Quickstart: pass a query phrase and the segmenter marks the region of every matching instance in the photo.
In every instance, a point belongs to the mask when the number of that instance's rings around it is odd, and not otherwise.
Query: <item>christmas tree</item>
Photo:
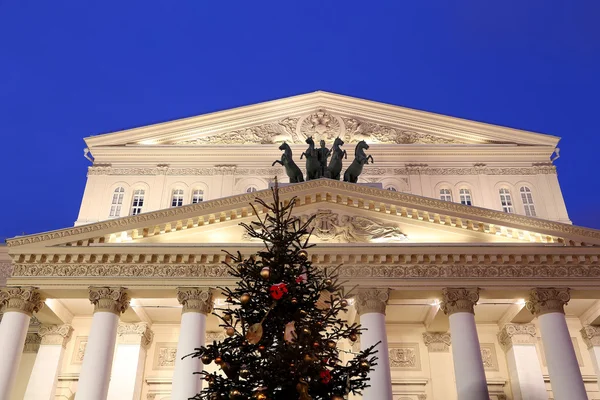
[[[227,308],[216,309],[214,314],[221,319],[227,338],[221,342],[214,342],[196,350],[192,356],[201,358],[203,364],[216,363],[219,367],[216,373],[201,372],[208,384],[194,399],[210,400],[243,399],[270,400],[345,400],[349,393],[359,394],[367,385],[369,372],[375,364],[375,345],[358,353],[342,350],[338,346],[342,338],[354,343],[364,329],[355,323],[350,325],[337,316],[347,310],[350,292],[345,293],[337,274],[338,267],[331,271],[313,266],[306,251],[313,246],[309,244],[311,219],[305,222],[292,215],[295,198],[288,202],[280,202],[277,184],[273,190],[273,203],[269,204],[259,199],[255,201],[267,211],[262,219],[251,204],[259,220],[249,224],[241,223],[250,236],[262,240],[266,247],[257,254],[244,259],[241,254],[229,254],[231,261],[227,263],[231,274],[238,279],[236,288],[220,288],[226,298]],[[341,351],[352,355],[349,361],[342,363]]]

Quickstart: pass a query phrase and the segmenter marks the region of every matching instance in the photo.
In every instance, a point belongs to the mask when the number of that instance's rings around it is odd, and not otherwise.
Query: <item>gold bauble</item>
[[[331,400],[344,400],[342,396],[334,395],[331,398]]]
[[[202,355],[201,358],[202,363],[206,365],[211,363],[212,362],[212,358],[208,355]]]
[[[242,305],[246,305],[250,300],[251,299],[251,295],[249,293],[245,293],[240,297],[240,301]]]
[[[295,297],[291,299],[291,304],[296,305],[298,302],[297,297],[296,299]]]
[[[328,280],[327,278],[324,282],[327,287],[330,287],[333,283],[333,281],[332,280],[328,278]]]
[[[314,360],[313,359],[311,355],[310,354],[306,354],[304,357],[304,361],[306,362],[310,362]]]
[[[239,373],[240,377],[244,379],[247,379],[250,375],[250,371],[244,366],[243,366]]]
[[[236,400],[241,398],[241,396],[242,396],[240,391],[236,389],[232,389],[230,392],[229,397],[232,400]]]
[[[261,392],[257,392],[253,395],[252,399],[255,400],[267,400],[267,395]]]
[[[348,301],[346,299],[342,299],[340,302],[341,306],[343,307],[347,307],[348,305]]]
[[[264,267],[260,272],[261,277],[266,280],[270,278],[270,268],[268,267]]]
[[[360,368],[363,370],[369,370],[371,368],[371,364],[366,360],[361,360],[359,363]]]
[[[352,342],[356,342],[357,338],[358,340],[358,335],[355,333],[351,333],[348,337]]]
[[[332,340],[328,340],[327,343],[327,347],[331,349],[335,349],[336,347],[336,342]]]
[[[222,358],[219,356],[217,356],[214,361],[216,361],[214,362],[218,365],[222,363]]]
[[[310,329],[309,329],[305,327],[305,328],[302,329],[302,333],[305,335],[310,335],[311,333]]]
[[[298,252],[299,259],[300,258],[306,260],[308,257],[308,252],[306,250],[302,250]]]
[[[229,323],[230,322],[232,321],[232,315],[230,314],[224,314],[223,316],[223,320]]]
[[[235,329],[232,327],[230,326],[226,328],[226,332],[227,336],[231,337],[232,336],[235,334]]]

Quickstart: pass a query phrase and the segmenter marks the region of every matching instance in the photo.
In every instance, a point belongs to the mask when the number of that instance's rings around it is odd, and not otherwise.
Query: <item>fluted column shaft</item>
[[[392,391],[388,344],[385,320],[385,314],[388,298],[389,300],[389,289],[374,289],[359,289],[355,301],[355,305],[360,318],[361,326],[367,330],[362,332],[360,341],[361,351],[381,342],[376,348],[378,357],[377,364],[369,375],[369,387],[363,391],[363,400],[392,400]]]
[[[205,345],[206,329],[206,315],[212,312],[213,306],[213,295],[209,288],[179,288],[177,297],[183,308],[180,329],[180,335],[178,343],[175,364],[172,387],[171,399],[187,399],[193,397],[202,390],[202,380],[200,375],[194,375],[194,373],[203,371],[203,367],[200,358],[184,357],[194,352],[195,349]]]
[[[498,339],[506,354],[512,392],[514,400],[547,400],[548,396],[542,372],[535,345],[536,339],[536,327],[532,324],[514,324],[510,323],[503,326],[502,330],[498,333]]]
[[[563,288],[537,288],[531,290],[529,300],[525,306],[538,318],[553,394],[554,399],[587,400],[587,395],[569,331],[566,322],[564,311],[564,307],[570,299],[569,289]]]
[[[54,400],[58,380],[58,376],[62,361],[66,344],[70,338],[73,330],[69,324],[63,325],[45,325],[41,326],[38,334],[41,338],[41,342],[28,383],[25,393],[24,400]]]
[[[443,299],[441,306],[444,312],[449,315],[450,329],[452,337],[452,351],[458,400],[475,400],[488,399],[489,395],[477,331],[474,316],[474,306],[479,298],[479,292],[477,288],[447,288],[442,291]]]
[[[129,298],[123,287],[89,287],[89,299],[95,307],[92,322],[79,379],[75,400],[106,400],[108,392],[115,347],[117,330],[120,314],[126,310],[129,304]]]
[[[582,337],[587,346],[589,353],[594,365],[594,369],[597,377],[597,383],[600,387],[600,326],[585,325],[581,330]]]
[[[20,363],[31,316],[43,307],[43,300],[37,290],[32,287],[5,287],[0,289],[0,311],[4,312],[0,327],[0,342],[2,346],[0,353],[0,399],[9,399],[14,386],[18,369]]]

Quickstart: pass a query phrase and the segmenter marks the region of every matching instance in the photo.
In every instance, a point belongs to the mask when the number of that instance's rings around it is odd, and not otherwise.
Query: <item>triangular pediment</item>
[[[273,144],[284,142],[295,144],[303,143],[308,136],[331,143],[338,136],[348,143],[355,143],[364,139],[368,144],[431,145],[511,144],[555,146],[560,138],[552,136],[497,126],[390,105],[320,91],[312,93],[184,119],[85,138],[91,152],[98,146],[193,146],[220,145],[250,145]]]
[[[282,201],[296,200],[295,214],[305,219],[316,214],[314,242],[328,245],[380,245],[393,246],[451,244],[473,246],[484,244],[509,244],[575,246],[600,246],[600,231],[555,222],[437,200],[399,192],[394,192],[362,185],[324,179],[283,186],[280,190]],[[55,251],[61,254],[70,249],[92,248],[106,246],[181,246],[186,247],[214,245],[218,243],[258,245],[243,234],[238,222],[249,222],[262,214],[263,210],[259,208],[255,211],[250,205],[256,197],[271,201],[270,189],[259,192],[238,195],[197,204],[163,210],[50,232],[13,238],[7,241],[10,254],[23,256]]]

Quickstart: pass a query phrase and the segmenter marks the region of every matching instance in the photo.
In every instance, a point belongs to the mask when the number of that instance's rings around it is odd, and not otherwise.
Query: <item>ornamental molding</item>
[[[0,285],[4,284],[8,278],[10,278],[12,271],[13,268],[11,263],[7,262],[4,262],[0,263]]]
[[[498,362],[494,343],[480,343],[480,349],[484,370],[497,371],[499,370]]]
[[[449,352],[449,348],[451,344],[451,334],[447,332],[427,332],[423,333],[423,342],[427,347],[429,352]]]
[[[600,326],[584,325],[580,331],[583,339],[588,349],[589,349],[595,346],[600,346]]]
[[[39,333],[27,333],[25,340],[23,352],[28,353],[37,353],[39,350],[40,344],[41,346],[42,338],[37,334]]]
[[[553,287],[549,288],[535,288],[530,291],[530,296],[526,304],[527,309],[535,316],[540,316],[549,313],[564,313],[564,306],[567,305],[570,299],[570,290],[567,288],[556,288]]]
[[[440,306],[446,315],[451,315],[455,313],[465,312],[474,314],[474,306],[479,299],[479,288],[444,288],[442,291],[442,300]]]
[[[213,331],[207,331],[205,335],[205,342],[206,344],[210,344],[215,341],[220,342],[224,340],[225,340],[226,336],[221,330],[221,332]]]
[[[155,351],[153,363],[153,369],[155,370],[170,369],[174,368],[177,356],[177,342],[167,342],[159,343],[161,342],[155,344]]]
[[[220,166],[210,167],[188,167],[184,168],[172,167],[132,167],[90,166],[88,170],[88,175],[146,176],[162,175],[177,176],[209,176],[224,175],[247,176],[265,176],[270,177],[285,174],[285,169],[273,167],[257,168],[243,168],[224,169]],[[534,175],[557,174],[556,166],[550,165],[544,165],[528,167],[432,167],[425,165],[408,166],[401,168],[364,167],[361,176],[382,176],[386,175],[396,177],[404,175],[506,175]]]
[[[183,307],[182,313],[193,312],[198,312],[207,315],[212,312],[214,304],[213,294],[211,289],[194,287],[190,288],[185,287],[177,289],[177,298],[179,302]]]
[[[35,311],[36,313],[44,307],[44,300],[35,287],[28,286],[26,287],[0,287],[0,312],[18,312],[23,313],[31,317]]]
[[[343,195],[358,199],[362,196],[375,199],[390,208],[403,207],[409,209],[417,209],[418,213],[431,216],[435,213],[440,213],[440,220],[449,214],[448,218],[457,218],[456,216],[473,221],[473,226],[483,224],[476,219],[483,219],[500,226],[513,226],[546,235],[571,235],[581,237],[579,240],[590,242],[590,239],[600,240],[600,231],[542,219],[529,217],[429,198],[338,181],[322,179],[280,187],[280,194],[283,199],[298,195],[299,206],[305,200],[303,194],[314,189],[330,189],[333,195]],[[119,232],[130,227],[138,228],[151,225],[155,221],[169,220],[173,223],[180,222],[187,226],[188,221],[203,215],[214,213],[216,209],[233,209],[246,207],[258,198],[268,201],[271,199],[271,191],[265,190],[249,194],[245,194],[178,207],[155,211],[149,213],[115,219],[41,234],[25,236],[7,240],[7,246],[13,247],[53,240],[73,240],[71,237],[81,235],[91,239],[100,232]]]
[[[535,345],[537,342],[537,332],[534,324],[522,324],[508,323],[503,326],[501,330],[497,335],[499,343],[505,352],[509,350],[514,345]]]
[[[41,338],[41,345],[61,345],[64,349],[69,340],[73,331],[72,325],[67,324],[61,325],[44,325],[40,326],[38,334]]]
[[[406,370],[420,370],[421,368],[419,345],[418,343],[390,343],[389,346],[388,352],[390,367]]]
[[[341,278],[372,279],[385,278],[408,279],[427,279],[436,280],[474,278],[485,279],[511,279],[554,278],[580,280],[600,279],[600,264],[596,263],[592,265],[553,265],[549,264],[535,265],[521,265],[517,264],[499,265],[433,264],[407,264],[385,265],[354,264],[341,266],[339,272]],[[159,264],[133,263],[126,264],[15,264],[13,278],[107,278],[216,278],[231,279],[227,267],[219,264]],[[320,264],[319,267],[338,267],[333,264]]]
[[[370,288],[359,288],[355,298],[355,304],[354,304],[359,315],[362,315],[368,313],[379,313],[385,315],[387,303],[389,299],[389,295],[390,289]]]
[[[130,300],[128,295],[123,287],[89,287],[89,299],[92,304],[94,304],[94,312],[110,312],[115,314],[118,316],[126,310],[129,306],[129,302]]]
[[[71,364],[77,365],[82,364],[87,346],[88,340],[88,336],[78,336],[75,340],[71,361]]]
[[[129,323],[119,322],[117,329],[117,335],[118,343],[123,344],[140,344],[144,348],[148,348],[153,340],[154,334],[150,328],[150,324],[145,322],[133,323]]]

